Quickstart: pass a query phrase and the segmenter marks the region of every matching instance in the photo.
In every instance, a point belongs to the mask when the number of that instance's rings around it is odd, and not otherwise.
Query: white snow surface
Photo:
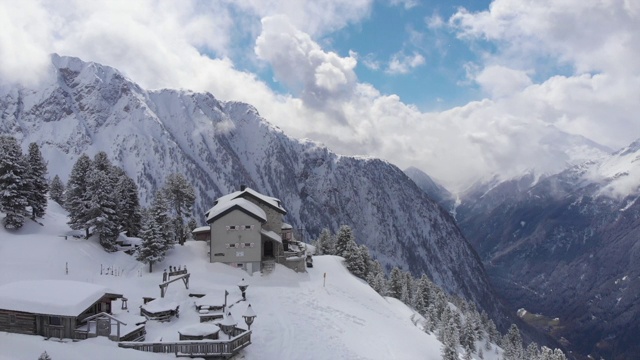
[[[261,219],[262,219],[265,223],[267,219],[266,214],[261,208],[254,204],[249,201],[242,198],[235,199],[231,199],[227,201],[220,201],[212,208],[207,212],[207,222],[214,218],[220,214],[235,206],[238,206]]]
[[[340,257],[316,256],[308,273],[296,273],[279,265],[268,275],[255,274],[251,276],[241,270],[220,263],[208,263],[206,243],[191,241],[170,251],[164,261],[154,265],[154,273],[148,273],[148,266],[121,252],[107,254],[94,239],[86,240],[59,236],[69,231],[65,212],[55,203],[50,202],[42,226],[29,220],[22,229],[10,232],[0,227],[0,286],[17,281],[70,280],[112,288],[128,298],[128,310],[122,310],[119,301],[113,303],[113,315],[120,318],[137,313],[143,296],[159,297],[159,290],[163,269],[171,265],[187,265],[191,275],[190,288],[224,296],[224,290],[229,291],[228,303],[234,305],[229,309],[241,327],[245,326],[242,316],[250,303],[257,316],[252,326],[252,344],[241,351],[238,358],[249,359],[441,359],[441,344],[434,335],[425,333],[411,322],[413,311],[397,300],[380,296],[364,282],[348,273]],[[116,343],[103,338],[78,341],[45,341],[43,337],[0,332],[0,360],[34,360],[45,350],[54,359],[175,359],[174,354],[156,354],[118,348]],[[199,323],[199,314],[195,311],[194,300],[181,281],[169,284],[165,300],[180,305],[180,317],[167,322],[147,321],[147,341],[178,341],[178,331]],[[242,300],[237,284],[243,277],[248,284],[246,303]],[[120,276],[100,275],[101,266],[119,269]],[[498,356],[487,352],[484,358],[490,360]],[[65,263],[69,263],[69,273],[65,275]]]
[[[105,294],[112,291],[101,285],[77,281],[63,280],[34,280],[30,281],[21,281],[0,285],[0,309],[4,309],[31,313],[70,316],[76,316],[80,314]]]

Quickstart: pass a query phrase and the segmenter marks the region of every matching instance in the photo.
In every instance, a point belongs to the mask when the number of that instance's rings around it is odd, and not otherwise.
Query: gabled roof
[[[66,316],[76,316],[80,314],[104,296],[111,296],[115,298],[122,297],[122,295],[113,294],[105,287],[100,285],[75,281],[63,280],[39,280],[37,281],[23,281],[10,283],[0,286],[0,309],[30,313]]]
[[[237,198],[218,203],[206,213],[207,217],[206,222],[210,223],[234,210],[240,210],[255,218],[263,223],[267,221],[266,213],[257,205],[243,198]]]
[[[262,229],[264,230],[261,230],[261,234],[277,242],[282,244],[282,240],[281,236],[272,231],[266,230]]]
[[[283,208],[279,199],[262,194],[250,188],[246,188],[243,190],[234,192],[230,194],[221,197],[216,200],[216,206],[223,203],[234,199],[243,198],[252,198],[270,207],[284,215],[288,212]]]
[[[191,231],[195,234],[198,233],[210,232],[210,226],[200,226],[202,227],[198,227]]]

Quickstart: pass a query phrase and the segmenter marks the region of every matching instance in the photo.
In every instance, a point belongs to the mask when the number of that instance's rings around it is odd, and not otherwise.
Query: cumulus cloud
[[[474,75],[473,78],[481,87],[495,99],[504,97],[521,91],[533,83],[525,71],[517,70],[498,65],[492,65],[483,68],[479,73]]]
[[[473,13],[460,10],[445,23],[467,42],[490,42],[495,50],[470,67],[469,77],[486,92],[487,98],[441,112],[425,113],[392,94],[386,96],[373,86],[359,81],[354,71],[358,61],[355,52],[344,55],[322,48],[318,38],[367,17],[372,1],[229,0],[164,2],[150,1],[24,1],[9,5],[0,1],[0,80],[34,82],[47,66],[50,51],[114,66],[145,88],[183,88],[210,92],[222,100],[238,100],[253,104],[266,118],[292,136],[320,140],[339,153],[372,155],[387,159],[401,167],[417,166],[456,190],[483,176],[499,173],[506,177],[531,169],[551,172],[594,154],[577,150],[585,137],[614,148],[625,146],[640,135],[639,62],[640,10],[638,2],[629,0],[613,2],[567,0],[560,3],[552,1],[495,0],[488,11]],[[253,73],[237,69],[230,53],[239,35],[255,40],[252,55],[268,67],[289,93],[276,93]],[[532,80],[537,71],[535,58],[541,56],[576,69],[573,74]],[[387,69],[403,74],[427,63],[423,55],[398,53]]]
[[[421,54],[415,52],[411,55],[407,55],[402,52],[400,52],[393,55],[390,60],[387,68],[386,72],[390,74],[406,74],[418,67],[425,64],[426,60]]]
[[[269,63],[275,74],[277,80],[284,83],[305,101],[305,103],[314,107],[321,107],[334,100],[348,98],[356,81],[354,70],[357,63],[354,52],[347,57],[342,57],[333,52],[325,52],[309,35],[298,30],[292,24],[285,15],[262,18],[262,33],[257,37],[255,51],[259,58]]]

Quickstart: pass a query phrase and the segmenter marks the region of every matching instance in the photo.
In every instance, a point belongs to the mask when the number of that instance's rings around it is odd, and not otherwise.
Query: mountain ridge
[[[244,184],[282,200],[289,212],[287,219],[307,240],[316,237],[325,226],[336,232],[341,224],[351,225],[358,241],[365,244],[386,268],[398,266],[417,274],[424,272],[447,291],[467,298],[485,308],[504,331],[511,321],[495,297],[478,256],[460,232],[452,218],[422,192],[400,169],[382,160],[336,155],[319,143],[293,140],[262,118],[253,106],[237,102],[221,102],[211,94],[163,89],[146,91],[112,68],[71,58],[54,55],[51,81],[38,88],[10,87],[0,91],[0,132],[15,134],[24,146],[32,141],[40,144],[43,155],[49,163],[49,174],[66,178],[75,159],[83,153],[91,155],[102,150],[139,185],[142,203],[148,203],[153,193],[170,172],[180,172],[192,181],[198,200],[195,207],[196,219],[203,223],[202,216],[216,198]]]

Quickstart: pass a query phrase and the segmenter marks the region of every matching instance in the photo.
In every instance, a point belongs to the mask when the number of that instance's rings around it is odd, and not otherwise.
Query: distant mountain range
[[[522,307],[532,312],[560,318],[561,327],[548,327],[557,338],[564,337],[570,347],[582,353],[616,359],[640,359],[640,343],[637,336],[640,332],[640,201],[640,140],[617,152],[583,163],[551,176],[539,177],[529,174],[515,179],[476,186],[460,196],[462,202],[456,209],[456,215],[463,232],[479,253],[499,294],[507,300],[514,309]]]
[[[316,237],[325,226],[335,232],[341,224],[351,225],[358,242],[366,244],[377,259],[388,268],[397,266],[417,274],[426,273],[447,291],[470,299],[487,311],[504,331],[511,321],[494,294],[478,256],[462,235],[452,217],[422,191],[398,168],[382,160],[337,155],[318,143],[292,139],[262,118],[252,106],[244,103],[219,101],[212,94],[172,90],[148,91],[135,84],[115,69],[75,58],[53,55],[50,80],[37,87],[0,86],[0,132],[16,135],[25,147],[31,142],[39,143],[49,166],[49,175],[66,179],[74,162],[83,152],[91,156],[103,150],[137,182],[143,202],[148,203],[154,192],[171,172],[181,173],[190,180],[196,191],[195,215],[202,225],[204,212],[211,207],[215,198],[245,185],[280,199],[288,211],[286,219],[308,241]]]

